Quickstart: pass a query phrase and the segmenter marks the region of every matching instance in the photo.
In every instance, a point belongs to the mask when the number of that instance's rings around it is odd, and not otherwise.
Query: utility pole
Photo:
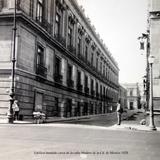
[[[16,60],[15,58],[16,42],[16,33],[17,29],[16,20],[16,4],[17,6],[16,0],[13,2],[15,2],[14,5],[15,5],[14,10],[14,17],[13,32],[13,45],[12,60],[12,65],[11,78],[11,82],[10,95],[9,93],[10,99],[10,103],[8,117],[8,123],[13,123],[14,118],[13,115],[13,106],[15,95],[15,82],[14,84],[15,78],[15,64]]]

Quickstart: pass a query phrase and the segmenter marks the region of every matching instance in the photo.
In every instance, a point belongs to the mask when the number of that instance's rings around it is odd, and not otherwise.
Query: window
[[[85,93],[89,94],[88,81],[88,76],[85,76]]]
[[[96,59],[96,68],[98,71],[98,56]]]
[[[78,85],[81,85],[81,72],[79,71],[77,71],[77,81]]]
[[[100,85],[100,96],[102,96],[102,85]]]
[[[100,62],[100,71],[102,74],[102,62]]]
[[[60,24],[61,18],[59,14],[57,12],[55,19],[55,35],[58,35],[59,37],[60,33]]]
[[[91,87],[90,85],[91,90],[91,94],[93,97],[95,93],[94,92],[94,82],[92,78],[91,80]]]
[[[85,51],[85,58],[87,62],[88,59],[88,46],[86,44]]]
[[[68,87],[73,87],[74,85],[74,81],[72,79],[73,67],[72,66],[68,64],[67,75],[67,83]]]
[[[68,27],[68,45],[71,46],[72,44],[72,36],[73,32],[71,27]]]
[[[68,65],[68,74],[67,75],[69,80],[73,79],[72,78],[72,66],[70,65]]]
[[[103,65],[103,74],[105,77],[105,65]]]
[[[93,65],[93,56],[94,56],[92,51],[91,56],[91,65]]]
[[[98,86],[98,82],[96,82],[96,94],[97,98],[99,95]]]
[[[37,49],[37,64],[43,66],[44,64],[44,49],[40,46],[38,46]]]
[[[81,72],[79,71],[77,71],[77,90],[82,91],[83,85],[82,87],[81,80]]]
[[[105,98],[105,92],[106,94],[105,90],[105,87],[103,87],[103,98]]]
[[[36,74],[40,75],[41,76],[46,77],[47,75],[47,68],[45,66],[44,48],[39,45],[37,47],[37,54],[36,69]]]
[[[43,16],[44,12],[44,1],[42,0],[37,0],[37,19],[41,24],[44,16],[44,14]]]
[[[91,88],[92,92],[94,88],[94,82],[92,78],[91,80]]]
[[[88,76],[85,76],[85,86],[87,89],[88,85]]]
[[[61,65],[62,61],[61,63],[61,58],[60,58],[57,56],[55,56],[55,69],[54,80],[59,83],[62,83],[62,79],[61,70]]]
[[[81,54],[81,39],[82,38],[78,37],[78,43],[77,41],[78,49],[78,54]]]
[[[133,90],[130,90],[130,96],[133,96]]]
[[[33,0],[30,0],[30,9],[29,14],[32,18],[33,16],[33,12],[34,4]]]
[[[131,111],[133,108],[133,104],[135,103],[131,102],[129,104]]]
[[[56,56],[55,59],[55,73],[56,75],[60,75],[61,73],[61,59],[60,58]]]

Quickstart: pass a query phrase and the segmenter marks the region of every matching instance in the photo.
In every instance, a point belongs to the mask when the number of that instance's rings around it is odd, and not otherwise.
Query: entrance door
[[[35,97],[35,111],[42,111],[43,110],[42,106],[43,108],[43,94],[38,92],[36,92]]]
[[[133,102],[130,102],[130,109],[133,110]]]

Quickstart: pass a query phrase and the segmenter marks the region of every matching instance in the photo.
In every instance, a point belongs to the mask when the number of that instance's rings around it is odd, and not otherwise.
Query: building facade
[[[127,108],[127,89],[125,88],[121,85],[119,87],[119,99],[121,103],[121,105],[123,108]]]
[[[20,115],[24,118],[32,117],[34,111],[40,109],[49,117],[71,117],[107,113],[107,108],[109,103],[115,105],[118,99],[119,77],[119,69],[116,62],[102,42],[75,0],[17,0],[17,9],[16,20],[17,24],[16,47],[15,89],[15,99],[18,100],[20,108]],[[0,0],[0,95],[0,115],[6,115],[8,111],[9,102],[9,92],[11,83],[10,75],[11,77],[12,61],[11,63],[12,56],[13,40],[12,36],[14,4],[14,0]]]
[[[156,110],[160,110],[160,43],[159,45],[160,37],[160,1],[158,0],[149,0],[149,6],[148,21],[148,25],[150,44],[150,54],[154,56],[155,58],[155,60],[153,64],[153,97],[154,109]]]
[[[122,85],[127,91],[127,108],[131,110],[135,109],[139,109],[141,107],[140,104],[140,97],[141,99],[140,95],[140,91],[139,88],[138,83],[126,83]]]

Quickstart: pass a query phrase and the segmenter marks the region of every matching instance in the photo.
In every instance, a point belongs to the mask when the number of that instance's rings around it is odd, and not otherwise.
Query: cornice
[[[107,51],[104,45],[101,41],[97,34],[94,30],[90,23],[88,21],[87,17],[83,14],[82,9],[81,9],[76,1],[77,0],[70,0],[71,4],[73,5],[77,12],[80,17],[81,19],[82,17],[82,19],[85,23],[89,30],[96,40],[100,46],[102,50],[103,50],[106,55],[107,56],[108,56],[111,61],[119,71],[119,68],[116,62],[115,63],[115,59],[112,57],[111,56],[108,50]]]

